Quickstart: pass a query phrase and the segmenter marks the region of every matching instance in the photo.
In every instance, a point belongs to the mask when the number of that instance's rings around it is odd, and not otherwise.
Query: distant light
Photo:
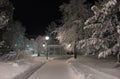
[[[66,47],[70,48],[71,46],[71,44],[67,44],[69,45]]]
[[[49,36],[47,36],[46,35],[45,40],[49,40]]]
[[[30,47],[28,44],[27,47]]]
[[[15,47],[17,47],[17,44],[15,44]]]
[[[33,51],[35,49],[31,48],[27,48],[30,50],[28,51]]]
[[[43,44],[43,47],[45,47],[45,44]]]

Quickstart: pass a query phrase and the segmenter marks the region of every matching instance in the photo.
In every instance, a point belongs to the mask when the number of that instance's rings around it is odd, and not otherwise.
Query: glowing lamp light
[[[65,50],[70,51],[72,50],[71,46],[73,45],[70,44],[66,44]]]
[[[45,44],[43,44],[43,47],[45,47]]]
[[[71,46],[71,44],[67,44],[69,45],[66,47],[70,48]]]
[[[49,40],[49,36],[47,36],[46,35],[45,40]]]

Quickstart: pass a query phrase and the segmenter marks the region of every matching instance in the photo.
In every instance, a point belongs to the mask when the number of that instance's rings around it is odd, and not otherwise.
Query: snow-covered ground
[[[76,76],[76,75],[72,69],[71,68],[67,61],[67,59],[60,59],[62,58],[51,61],[47,63],[39,69],[32,75],[27,79],[78,79]]]
[[[99,60],[95,58],[81,56],[76,60],[75,60],[72,58],[68,59],[64,58],[58,58],[50,57],[48,58],[50,59],[46,61],[46,57],[39,57],[35,58],[35,61],[25,60],[21,60],[13,62],[9,62],[5,63],[6,62],[0,62],[0,79],[27,79],[25,78],[34,79],[66,79],[120,79],[120,74],[119,76],[120,70],[120,69],[118,66],[116,69],[115,64],[115,62],[114,61],[106,60]],[[47,64],[46,64],[36,71],[33,75],[29,74],[27,70],[31,69],[31,67],[37,67],[38,63],[39,64],[43,65],[42,64],[46,62],[48,62]],[[54,61],[51,61],[52,59]],[[23,73],[27,72],[26,73],[26,74]],[[27,76],[29,76],[28,77],[24,77]],[[49,63],[48,61],[50,61]]]
[[[77,60],[71,59],[70,58],[69,63],[76,74],[77,79],[120,79],[120,69],[119,67],[115,67],[115,62],[110,60],[102,59],[99,60],[95,58],[81,56],[81,58],[80,56]]]
[[[13,79],[17,76],[18,76],[28,70],[35,65],[38,64],[38,62],[29,60],[17,60],[19,61],[9,62],[0,62],[0,79]],[[44,63],[39,61],[39,65],[40,64],[42,64]]]

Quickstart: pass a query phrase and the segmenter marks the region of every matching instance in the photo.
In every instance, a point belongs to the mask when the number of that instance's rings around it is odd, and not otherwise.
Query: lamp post
[[[48,44],[49,36],[47,36],[45,37],[46,43],[46,58],[48,61]]]
[[[45,47],[45,44],[41,45],[44,47]]]

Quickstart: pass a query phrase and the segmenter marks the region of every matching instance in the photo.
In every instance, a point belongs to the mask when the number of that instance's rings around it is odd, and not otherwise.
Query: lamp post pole
[[[47,36],[45,37],[46,43],[46,58],[48,61],[48,44],[49,36]]]

